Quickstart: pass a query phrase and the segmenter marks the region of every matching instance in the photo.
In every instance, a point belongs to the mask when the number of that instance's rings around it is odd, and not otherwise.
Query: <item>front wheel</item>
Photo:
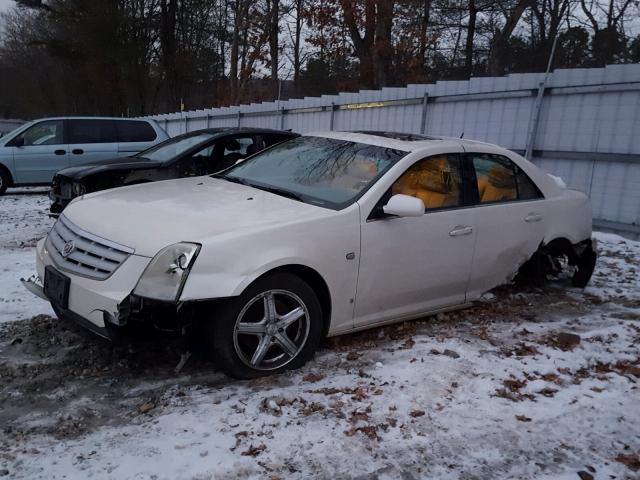
[[[241,295],[224,306],[209,321],[214,361],[228,376],[244,379],[260,377],[300,367],[312,358],[319,344],[322,333],[322,309],[317,297],[311,287],[299,277],[288,273],[277,273],[259,279],[245,290]]]
[[[2,168],[0,168],[0,195],[4,194],[9,186],[10,180],[10,178],[6,171]]]

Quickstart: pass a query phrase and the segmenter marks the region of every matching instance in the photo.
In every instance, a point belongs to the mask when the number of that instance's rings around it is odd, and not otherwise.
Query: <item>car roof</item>
[[[218,127],[214,128],[210,128],[195,130],[181,134],[182,135],[194,135],[202,133],[221,134],[229,135],[246,133],[251,134],[256,134],[269,133],[283,135],[288,135],[292,137],[300,136],[297,133],[289,131],[280,130],[263,128],[243,127]]]
[[[311,132],[304,135],[310,136],[317,136],[370,144],[399,150],[407,152],[412,152],[427,149],[430,147],[448,145],[452,147],[479,145],[489,146],[501,150],[506,150],[496,145],[473,140],[451,137],[398,132],[374,131],[359,130],[357,131],[345,131]]]
[[[156,121],[154,120],[139,118],[111,117],[94,116],[61,116],[57,117],[47,117],[39,118],[31,120],[33,122],[37,121],[54,120],[104,120],[127,121],[145,121],[143,122]]]

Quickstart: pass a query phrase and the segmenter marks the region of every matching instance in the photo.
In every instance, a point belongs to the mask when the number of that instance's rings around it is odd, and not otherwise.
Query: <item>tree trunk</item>
[[[390,78],[393,52],[392,39],[391,37],[392,33],[394,4],[394,0],[377,0],[377,8],[374,49],[373,53],[373,57],[375,73],[374,81],[376,87],[383,87],[390,84]]]
[[[296,0],[296,12],[295,25],[294,46],[293,59],[294,81],[294,85],[297,95],[299,86],[301,62],[300,59],[301,37],[302,25],[302,18],[303,0]]]
[[[491,43],[488,64],[488,74],[494,76],[499,76],[505,73],[504,57],[508,46],[508,42],[513,32],[524,12],[532,0],[519,0],[515,7],[509,14],[502,29],[496,31]]]
[[[271,77],[273,84],[273,92],[274,98],[278,98],[279,94],[278,67],[279,65],[279,54],[278,50],[279,46],[279,41],[278,37],[279,31],[279,0],[269,0],[270,5],[269,14],[269,41],[271,68]]]
[[[465,48],[465,71],[467,76],[471,77],[473,73],[473,55],[474,39],[476,27],[477,15],[478,11],[476,7],[475,0],[469,0],[469,10],[468,8],[469,16]]]

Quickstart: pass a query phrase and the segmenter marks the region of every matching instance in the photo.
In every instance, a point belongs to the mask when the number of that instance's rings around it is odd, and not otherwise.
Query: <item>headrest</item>
[[[236,151],[241,149],[241,146],[237,139],[230,139],[228,140],[227,140],[225,145],[226,149],[232,151]]]
[[[505,189],[511,189],[515,188],[515,177],[511,169],[508,169],[501,166],[496,166],[491,169],[488,173],[487,177],[490,184],[496,188]]]
[[[451,181],[452,181],[450,165],[446,157],[437,157],[425,162],[421,165],[422,168],[417,172],[418,176],[417,180],[420,187],[437,193],[447,194],[451,193],[452,189]]]

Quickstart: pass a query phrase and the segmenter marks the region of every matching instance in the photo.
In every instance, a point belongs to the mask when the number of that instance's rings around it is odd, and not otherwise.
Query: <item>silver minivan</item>
[[[168,138],[166,133],[154,120],[93,117],[65,117],[39,119],[21,126],[0,139],[0,195],[10,186],[41,185],[49,184],[57,171],[68,167],[121,156],[128,156],[146,149]]]

